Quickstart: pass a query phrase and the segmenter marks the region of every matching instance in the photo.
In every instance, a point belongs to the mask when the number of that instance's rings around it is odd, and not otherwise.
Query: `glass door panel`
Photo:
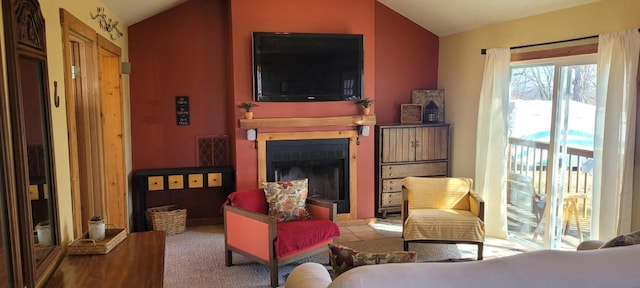
[[[555,72],[553,64],[539,65],[516,66],[511,68],[511,83],[510,90],[508,134],[509,138],[508,177],[507,193],[508,233],[510,237],[522,241],[531,246],[541,248],[543,244],[542,236],[544,229],[544,214],[546,200],[544,193],[546,174],[547,160],[549,156],[549,149],[552,115],[554,79]]]
[[[549,248],[563,248],[574,249],[582,240],[590,238],[592,180],[593,152],[595,117],[596,64],[578,64],[561,66],[556,69],[559,73],[559,82],[557,94],[557,101],[553,128],[554,134],[552,145],[553,153],[553,162],[558,164],[550,167],[548,175],[553,181],[546,187],[550,192],[548,204],[548,220],[550,225],[546,239]]]
[[[592,166],[593,168],[593,132],[595,120],[595,98],[596,64],[579,64],[562,65],[552,64],[517,66],[512,67],[509,118],[509,163],[507,192],[508,230],[509,236],[537,248],[565,248],[574,249],[579,242],[590,237]]]

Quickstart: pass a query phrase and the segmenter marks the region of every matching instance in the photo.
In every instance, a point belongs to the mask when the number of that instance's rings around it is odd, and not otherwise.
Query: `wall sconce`
[[[110,17],[108,20],[104,11],[104,7],[97,7],[97,15],[90,14],[93,20],[98,19],[101,30],[102,29],[109,33],[111,40],[116,40],[123,36],[123,34],[117,27],[119,23],[118,21],[113,21]]]

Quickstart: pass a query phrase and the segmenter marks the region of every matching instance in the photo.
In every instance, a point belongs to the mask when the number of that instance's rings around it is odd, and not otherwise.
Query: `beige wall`
[[[475,148],[469,143],[475,143],[479,96],[481,87],[485,57],[479,53],[482,48],[509,47],[583,37],[635,28],[640,28],[640,0],[608,0],[559,11],[522,19],[441,38],[440,43],[438,82],[438,89],[446,89],[446,121],[452,124],[452,132],[451,175],[456,176],[475,177]],[[635,228],[640,229],[640,223],[635,223]],[[635,197],[637,204],[640,197]],[[637,209],[640,205],[635,205]]]
[[[68,145],[65,97],[63,49],[59,10],[63,8],[108,39],[109,35],[99,27],[99,22],[91,18],[91,12],[95,15],[97,7],[105,7],[100,0],[39,0],[46,26],[46,43],[47,47],[50,99],[53,103],[54,80],[59,84],[57,90],[60,97],[60,107],[56,108],[53,104],[51,113],[53,131],[53,145],[56,168],[56,181],[61,225],[60,229],[62,241],[66,242],[73,239],[72,205],[70,187],[69,150]],[[128,148],[130,139],[129,126],[129,85],[128,76],[122,76],[122,82],[125,107],[125,139]],[[127,61],[128,57],[126,28],[121,23],[120,27],[125,36],[114,42],[122,49],[122,61]],[[106,9],[106,15],[116,21],[121,21],[112,12]],[[4,33],[1,39],[3,63],[6,63],[4,48]],[[127,155],[127,175],[130,170],[130,155]],[[6,78],[4,84],[6,88]],[[126,149],[129,154],[130,149]]]

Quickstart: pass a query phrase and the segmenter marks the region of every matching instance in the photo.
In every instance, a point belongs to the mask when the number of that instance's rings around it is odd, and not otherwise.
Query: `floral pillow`
[[[311,216],[308,211],[306,205],[306,201],[308,193],[308,179],[301,180],[297,180],[273,182],[262,182],[266,199],[269,205],[269,210],[268,215],[274,218],[279,222],[292,221],[304,219],[311,219]]]
[[[331,265],[332,265],[334,273],[334,277],[337,277],[341,274],[353,268],[360,266],[367,265],[391,263],[403,263],[416,262],[417,258],[417,252],[409,251],[397,251],[385,253],[381,253],[359,252],[348,247],[336,244],[328,244],[330,252],[329,256]]]

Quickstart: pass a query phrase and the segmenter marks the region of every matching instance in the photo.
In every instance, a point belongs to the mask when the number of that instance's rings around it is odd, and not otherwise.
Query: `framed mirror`
[[[42,60],[20,56],[18,62],[20,73],[19,77],[22,102],[22,111],[26,141],[28,191],[29,201],[31,208],[31,223],[34,233],[34,257],[38,266],[50,250],[56,243],[56,229],[52,229],[52,210],[49,192],[51,180],[51,171],[50,158],[48,154],[50,145],[48,138],[46,126],[46,117],[44,101],[47,100],[45,90],[44,64]]]
[[[14,287],[38,287],[43,285],[48,275],[52,273],[63,254],[60,246],[54,164],[52,143],[51,110],[47,69],[44,20],[37,0],[2,0],[5,36],[8,96],[8,126],[11,132],[7,135],[13,160],[13,167],[5,167],[12,161],[2,161],[3,168],[9,168],[11,184],[7,186],[7,197],[9,232],[13,248]]]

